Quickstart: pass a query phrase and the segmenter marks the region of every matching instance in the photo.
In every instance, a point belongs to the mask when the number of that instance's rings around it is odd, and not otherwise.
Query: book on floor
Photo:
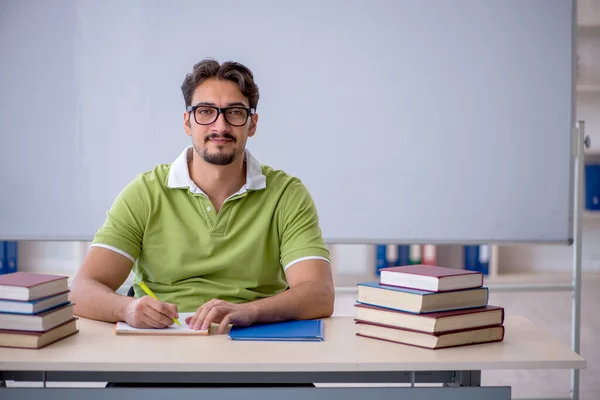
[[[364,304],[388,308],[407,312],[418,313],[424,313],[442,311],[449,311],[453,310],[487,306],[489,290],[485,287],[447,292],[434,292],[384,285],[374,282],[358,283],[358,302]]]
[[[44,332],[21,331],[0,329],[0,347],[10,347],[34,349],[42,348],[74,334],[78,332],[76,325],[76,318],[72,318],[72,319]]]
[[[355,317],[358,322],[372,323],[401,328],[428,333],[438,333],[464,329],[501,325],[504,321],[504,310],[502,307],[490,306],[459,310],[419,314],[415,314],[362,304],[356,304],[356,313]]]
[[[436,292],[457,290],[481,287],[483,284],[483,275],[479,272],[436,266],[424,265],[423,264],[385,268],[380,270],[380,277],[379,282],[382,284]]]
[[[39,314],[24,314],[0,313],[0,329],[31,331],[41,332],[49,330],[72,319],[73,317],[73,305],[72,303],[43,312]]]
[[[65,292],[31,301],[15,300],[4,300],[0,299],[0,312],[7,313],[32,314],[37,314],[69,303],[68,296],[69,292]]]
[[[361,323],[357,322],[357,331],[355,335],[375,339],[376,339],[430,349],[438,349],[502,341],[504,337],[504,327],[500,326],[470,329],[464,330],[433,334],[386,326],[369,323]]]
[[[54,294],[65,292],[68,290],[68,277],[64,276],[22,272],[17,272],[9,274],[0,275],[0,299],[9,300],[22,300],[26,301],[35,300],[53,295]]]

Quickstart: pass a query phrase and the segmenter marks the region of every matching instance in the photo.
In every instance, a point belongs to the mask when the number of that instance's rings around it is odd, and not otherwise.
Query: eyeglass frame
[[[241,127],[247,124],[248,120],[255,112],[254,108],[240,106],[220,107],[204,104],[197,104],[193,106],[188,106],[186,109],[187,112],[193,114],[195,122],[199,125],[206,126],[210,125],[216,122],[221,114],[223,114],[225,120],[229,125],[237,127]],[[211,108],[217,110],[217,114],[215,118],[212,122],[208,123],[200,123],[197,121],[195,113],[196,109],[202,107]],[[230,109],[242,109],[246,111],[247,115],[246,119],[243,124],[239,125],[235,125],[230,123],[227,118],[226,113]]]

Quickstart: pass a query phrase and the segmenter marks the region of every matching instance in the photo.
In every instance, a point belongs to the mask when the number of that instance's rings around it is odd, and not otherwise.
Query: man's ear
[[[253,114],[250,120],[250,125],[248,135],[248,137],[253,137],[256,131],[258,120],[258,114]]]
[[[184,130],[186,134],[186,135],[191,136],[191,130],[190,117],[189,119],[190,114],[188,112],[184,112]]]

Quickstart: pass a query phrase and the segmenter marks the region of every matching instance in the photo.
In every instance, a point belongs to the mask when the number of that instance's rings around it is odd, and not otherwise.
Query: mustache
[[[229,134],[225,133],[226,134],[211,134],[207,136],[206,135],[205,142],[214,139],[222,139],[231,140],[235,142],[236,140],[237,139],[233,136]]]

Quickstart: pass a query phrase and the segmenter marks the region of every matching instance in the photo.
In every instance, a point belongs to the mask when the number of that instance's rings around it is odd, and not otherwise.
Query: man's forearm
[[[275,322],[293,319],[305,319],[324,318],[332,315],[334,307],[334,290],[318,282],[304,282],[277,295],[249,303],[246,305],[252,309],[255,316],[255,322]]]
[[[123,320],[125,307],[134,299],[117,294],[108,287],[99,282],[92,279],[80,279],[73,283],[71,291],[70,301],[74,303],[74,312],[76,315],[92,319],[113,322]]]

